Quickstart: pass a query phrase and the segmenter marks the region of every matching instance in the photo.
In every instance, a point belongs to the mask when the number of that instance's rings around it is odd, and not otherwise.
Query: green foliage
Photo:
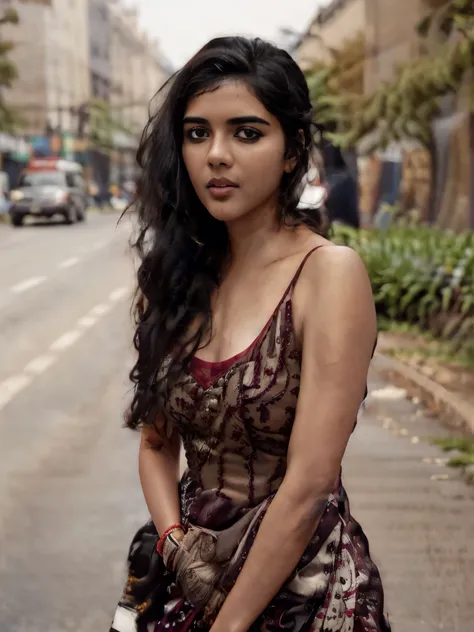
[[[429,150],[433,149],[432,120],[440,111],[441,98],[459,90],[466,74],[474,65],[474,13],[471,0],[451,0],[451,2],[437,2],[434,10],[418,27],[423,34],[435,30],[438,36],[442,30],[444,37],[436,37],[436,49],[432,47],[424,55],[401,66],[392,81],[382,84],[371,94],[363,98],[358,95],[350,95],[353,103],[348,103],[342,108],[343,124],[333,141],[343,147],[353,147],[370,134],[374,136],[374,149],[385,146],[392,141],[416,140]]]
[[[0,19],[0,25],[7,24],[7,23],[14,24],[18,24],[19,22],[19,18],[18,14],[16,10],[12,8],[6,8],[3,15]]]
[[[12,86],[13,82],[18,76],[17,70],[15,66],[8,57],[7,54],[11,47],[6,45],[10,43],[0,42],[0,87],[5,88],[9,88]]]
[[[449,437],[447,438],[432,438],[430,441],[431,444],[439,447],[445,452],[456,451],[461,452],[467,454],[474,455],[474,442],[471,438],[463,437]]]
[[[399,67],[393,81],[382,83],[371,95],[363,95],[365,51],[364,37],[360,34],[345,43],[340,50],[330,50],[331,61],[326,63],[316,62],[307,75],[315,119],[332,132],[331,140],[343,148],[352,148],[371,134],[374,149],[386,147],[391,141],[415,140],[431,151],[433,147],[432,119],[439,114],[441,98],[459,90],[466,74],[474,65],[474,25],[472,0],[432,1],[433,9],[419,25],[417,30],[425,35],[434,31],[444,36],[436,38],[437,48],[429,50],[426,54]],[[454,43],[447,37],[452,34],[456,35]]]
[[[9,41],[1,39],[1,32],[0,34],[0,131],[14,133],[20,123],[20,119],[13,109],[9,108],[5,103],[3,97],[4,90],[11,88],[18,75],[16,67],[8,55],[14,47],[13,43]],[[18,24],[19,20],[17,12],[11,8],[6,8],[0,20],[0,26],[8,24]]]
[[[439,114],[441,98],[459,90],[466,74],[474,65],[474,11],[471,0],[430,0],[431,10],[418,26],[418,32],[427,39],[428,33],[436,44],[436,50],[432,46],[426,50],[426,54],[401,66],[397,71],[393,81],[383,83],[370,95],[363,95],[364,82],[365,42],[362,33],[347,41],[339,50],[329,49],[330,62],[315,62],[307,75],[314,112],[314,118],[332,132],[330,140],[343,148],[351,148],[370,135],[374,145],[368,149],[385,148],[391,141],[416,140],[431,151],[434,146],[432,132],[432,119]],[[454,40],[450,40],[450,35],[455,35]]]
[[[430,37],[438,39],[443,38],[447,38],[457,29],[464,28],[469,25],[474,15],[472,0],[430,0],[426,3],[431,5],[431,11],[421,19],[417,26],[417,31],[420,36],[426,38]]]
[[[339,226],[334,229],[334,241],[350,246],[358,251],[365,263],[371,280],[377,311],[380,318],[402,323],[416,325],[438,338],[450,341],[453,351],[473,342],[474,334],[474,235],[470,233],[457,234],[450,232],[444,232],[433,227],[397,224],[384,231],[374,230],[356,230]]]
[[[448,461],[447,465],[451,467],[460,468],[468,467],[469,466],[474,465],[474,454],[463,454],[452,458]]]
[[[315,61],[311,69],[306,72],[313,110],[313,118],[327,129],[339,133],[347,131],[352,115],[351,110],[356,99],[361,101],[364,88],[365,38],[362,33],[358,33],[354,37],[347,39],[339,49],[327,49],[330,56],[329,61]]]
[[[439,447],[445,452],[450,452],[455,451],[459,453],[450,459],[447,464],[448,466],[458,468],[463,468],[474,465],[474,442],[471,438],[465,437],[449,437],[447,438],[431,438],[430,443]]]
[[[0,131],[11,133],[15,133],[20,125],[22,124],[22,120],[20,116],[16,114],[14,110],[6,106],[0,102]]]

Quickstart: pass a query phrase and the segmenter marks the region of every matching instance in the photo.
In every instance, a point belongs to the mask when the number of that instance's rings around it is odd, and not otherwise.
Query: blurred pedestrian
[[[96,181],[95,180],[91,180],[89,184],[89,190],[88,192],[90,200],[89,201],[90,204],[94,204],[98,206],[100,205],[100,192],[99,187]]]
[[[244,632],[275,629],[383,632],[390,629],[383,616],[383,590],[362,529],[350,514],[348,499],[341,481],[341,461],[365,393],[367,373],[376,335],[374,304],[366,272],[356,252],[332,244],[320,235],[320,214],[298,209],[300,187],[312,146],[311,105],[304,75],[288,53],[262,41],[229,36],[211,41],[172,79],[159,112],[151,120],[138,155],[142,173],[136,207],[140,224],[136,346],[139,356],[130,376],[136,387],[126,425],[141,429],[139,473],[151,520],[136,535],[129,552],[129,578],[111,630]],[[177,484],[181,442],[185,451],[187,469]]]
[[[356,228],[360,227],[359,199],[358,186],[357,182],[351,173],[344,159],[341,149],[327,141],[323,141],[322,151],[325,175],[327,181],[328,195],[325,204],[330,223],[338,222]]]

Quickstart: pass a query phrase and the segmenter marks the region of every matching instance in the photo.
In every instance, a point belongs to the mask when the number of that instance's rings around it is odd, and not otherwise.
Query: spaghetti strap
[[[321,244],[315,247],[308,252],[303,259],[290,283],[289,287],[287,291],[293,288],[298,280],[301,273],[307,261],[312,254],[317,250],[321,248],[326,246],[326,244]]]
[[[291,294],[294,287],[305,264],[308,259],[313,252],[327,244],[322,244],[312,249],[305,255],[280,300],[259,334],[247,348],[231,357],[217,362],[204,360],[194,355],[191,361],[191,368],[195,369],[194,376],[201,385],[206,388],[212,384],[216,375],[220,375],[224,373],[242,358],[248,356],[264,337],[270,328],[282,306]],[[203,370],[210,374],[205,380],[202,376]]]

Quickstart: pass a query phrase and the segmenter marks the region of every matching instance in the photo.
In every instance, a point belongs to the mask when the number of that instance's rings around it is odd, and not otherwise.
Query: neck
[[[232,222],[227,223],[228,234],[230,241],[232,264],[237,267],[246,262],[264,259],[268,254],[269,247],[273,251],[279,240],[275,238],[281,233],[281,226],[277,219],[276,204],[274,199],[265,206],[239,219]]]

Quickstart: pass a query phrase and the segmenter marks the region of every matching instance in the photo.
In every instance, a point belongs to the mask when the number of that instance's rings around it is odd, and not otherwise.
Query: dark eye
[[[238,130],[236,135],[243,140],[250,142],[254,142],[258,140],[263,134],[257,130],[250,128],[245,127]]]
[[[187,130],[186,135],[190,140],[200,140],[205,139],[208,135],[208,131],[204,128],[200,127],[197,127]]]

